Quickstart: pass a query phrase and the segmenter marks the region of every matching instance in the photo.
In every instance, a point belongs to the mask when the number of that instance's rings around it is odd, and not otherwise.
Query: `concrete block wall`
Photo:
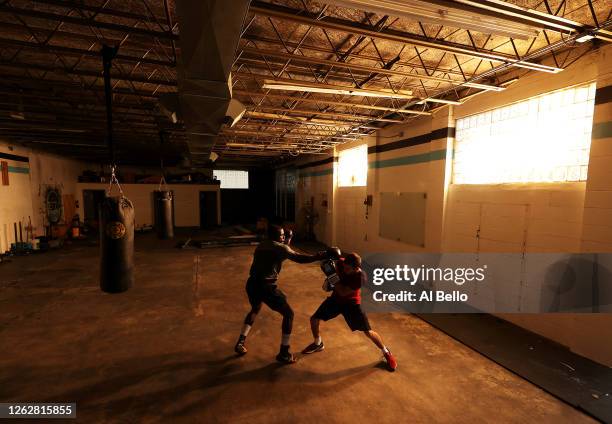
[[[333,205],[334,199],[334,173],[335,157],[332,150],[326,155],[314,155],[301,160],[296,163],[297,171],[296,210],[296,223],[297,231],[304,235],[306,228],[306,220],[305,213],[306,205],[312,201],[317,218],[314,227],[314,232],[317,240],[328,245],[334,245]]]
[[[168,184],[166,189],[174,191],[174,213],[175,225],[178,227],[200,227],[200,210],[199,195],[200,191],[212,191],[217,193],[217,209],[214,213],[217,224],[221,223],[221,212],[220,189],[218,185],[180,184]],[[132,202],[135,212],[135,222],[136,228],[154,224],[154,215],[153,192],[159,189],[159,184],[121,184],[124,195]],[[77,198],[82,206],[83,204],[83,190],[106,190],[108,187],[108,183],[77,183]],[[115,187],[112,192],[115,196],[117,192]]]
[[[330,239],[346,249],[367,252],[395,251],[500,252],[551,252],[612,251],[612,168],[608,165],[612,155],[610,87],[612,83],[612,46],[605,46],[584,56],[569,68],[555,75],[531,72],[501,93],[485,93],[477,96],[460,106],[440,108],[433,116],[411,119],[408,124],[389,126],[363,142],[367,142],[370,150],[367,188],[336,188],[327,173],[325,188],[333,193],[335,218],[332,231],[327,220],[325,233],[336,235]],[[597,96],[588,177],[587,182],[538,184],[450,185],[453,133],[439,137],[441,128],[453,128],[455,119],[468,116],[562,88],[597,80]],[[612,345],[596,341],[612,340],[612,315],[562,314],[503,314],[502,318],[556,341],[585,356],[608,365],[612,365]],[[422,248],[379,237],[380,192],[427,192],[426,245]],[[365,220],[365,209],[358,213],[359,203],[368,194],[374,195],[374,203]],[[401,140],[413,140],[395,144],[399,148],[388,150],[379,147]],[[341,149],[354,147],[355,143],[339,147],[334,155]],[[308,189],[298,188],[298,192],[306,193]]]
[[[449,252],[580,252],[585,192],[585,182],[575,183],[545,184],[451,185],[447,200],[447,217],[444,235],[443,250]]]
[[[597,89],[596,93],[588,176],[586,187],[582,236],[582,250],[589,252],[612,252],[612,168],[611,164],[612,156],[612,48],[601,49],[598,56],[598,64],[599,74],[597,80]]]
[[[454,133],[454,122],[451,109],[445,107],[432,116],[413,119],[406,124],[398,125],[379,131],[376,137],[370,140],[368,157],[369,165],[368,180],[366,192],[373,196],[373,205],[367,219],[364,250],[375,251],[439,252],[441,248],[445,193],[446,189],[446,172],[449,140]],[[380,236],[380,210],[381,196],[383,192],[415,192],[427,194],[425,219],[425,247],[417,246],[385,238]],[[407,221],[404,225],[414,225]]]
[[[446,205],[447,209],[443,244],[445,251],[516,252],[571,252],[590,251],[609,252],[612,245],[612,232],[607,232],[606,224],[612,217],[607,208],[612,208],[612,198],[604,193],[606,188],[610,191],[611,172],[604,158],[610,154],[609,146],[604,142],[605,128],[612,115],[600,99],[595,111],[592,143],[587,181],[574,183],[479,185],[450,185]],[[481,95],[454,109],[455,116],[459,118],[565,87],[597,81],[598,95],[602,98],[602,85],[610,86],[610,55],[612,51],[609,46],[585,56],[571,67],[556,75],[531,74],[520,80],[502,93]],[[499,314],[500,317],[560,343],[580,354],[607,365],[612,365],[612,345],[594,341],[612,339],[612,316],[607,314]]]
[[[0,185],[0,252],[10,249],[10,244],[15,241],[13,223],[21,221],[23,226],[28,225],[31,219],[34,236],[45,235],[45,227],[48,223],[45,217],[45,192],[47,187],[59,188],[62,196],[70,196],[75,199],[77,193],[76,186],[78,177],[85,169],[90,168],[89,164],[56,156],[51,154],[41,153],[0,141],[0,154],[7,156],[17,156],[19,160],[0,158],[0,161],[6,161],[9,167],[9,185]],[[75,208],[76,213],[81,213],[81,208]],[[23,236],[25,239],[25,228]]]

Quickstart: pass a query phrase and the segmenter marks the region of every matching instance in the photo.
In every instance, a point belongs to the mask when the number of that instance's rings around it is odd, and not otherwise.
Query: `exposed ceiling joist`
[[[59,66],[51,66],[34,63],[18,62],[0,62],[0,67],[7,67],[21,69],[32,69],[57,74],[66,74],[83,76],[101,78],[101,71],[95,71],[79,69],[69,69]],[[172,87],[177,87],[177,81],[170,81],[163,79],[149,78],[133,75],[128,76],[118,73],[112,76],[114,80],[128,81],[146,84],[160,85]]]
[[[133,26],[101,21],[92,19],[81,18],[31,9],[16,7],[5,4],[0,4],[0,12],[4,12],[23,17],[43,19],[55,22],[61,22],[91,28],[106,29],[136,36],[147,37],[154,37],[159,39],[178,40],[178,35],[165,31],[159,31],[140,28]]]
[[[202,7],[200,0],[128,0],[121,2],[86,0],[0,0],[0,130],[5,138],[31,146],[47,146],[54,151],[86,158],[106,158],[103,133],[105,113],[100,50],[103,45],[120,46],[112,74],[114,117],[118,138],[124,152],[144,150],[141,156],[155,159],[150,146],[159,144],[159,129],[167,131],[172,148],[192,143],[193,165],[210,165],[208,157],[214,138],[193,142],[182,118],[173,124],[158,102],[179,91],[177,58],[189,57],[209,71],[218,52],[231,67],[233,95],[247,106],[247,113],[230,129],[223,130],[212,150],[229,159],[227,163],[257,164],[283,155],[288,157],[303,153],[317,154],[349,140],[356,140],[389,123],[406,123],[422,115],[430,115],[441,104],[456,104],[483,91],[504,90],[504,80],[516,80],[528,71],[557,72],[603,40],[612,40],[609,12],[602,1],[576,0],[566,1],[567,10],[547,2],[536,5],[537,10],[525,9],[519,0],[330,0],[330,8],[327,3],[284,0],[254,0],[241,32],[235,9],[214,22],[234,22],[232,33],[240,35],[237,53],[233,48],[222,50],[224,36],[207,37],[213,33],[204,24],[211,12],[192,13]],[[487,35],[501,32],[489,23],[505,21],[504,36]],[[438,11],[452,9],[461,19],[437,16]],[[186,38],[192,39],[195,50],[183,49]],[[515,40],[522,25],[528,40]],[[199,127],[192,134],[214,133]],[[227,0],[219,11],[228,13]],[[478,24],[483,32],[469,32]],[[182,23],[193,23],[192,32]],[[181,45],[175,44],[181,30]],[[216,8],[222,3],[209,0]],[[213,50],[198,50],[205,45]],[[554,16],[551,7],[562,16]]]
[[[380,62],[380,57],[362,52],[356,53],[349,49],[339,49],[335,50],[319,45],[314,45],[306,43],[299,43],[288,40],[281,40],[254,34],[247,33],[243,35],[242,39],[249,42],[254,45],[258,43],[270,44],[285,48],[285,46],[295,50],[302,51],[307,58],[306,52],[314,52],[323,53],[329,55],[339,55],[346,58],[346,60],[355,59],[372,61],[376,63]],[[442,74],[450,75],[463,76],[459,70],[429,65],[414,61],[408,61],[400,59],[395,63],[395,67],[407,67],[413,69],[423,69],[429,72],[438,72]],[[238,57],[237,60],[243,60],[242,57]]]
[[[249,108],[259,110],[266,110],[275,111],[292,115],[309,116],[307,117],[318,116],[322,116],[336,119],[339,118],[344,118],[346,122],[365,121],[374,121],[390,123],[403,123],[404,121],[397,119],[393,119],[370,115],[350,114],[339,112],[332,112],[302,109],[293,108],[293,109],[263,105],[251,105]]]
[[[320,104],[340,106],[349,108],[353,108],[371,110],[376,110],[406,114],[423,115],[430,115],[432,114],[429,112],[405,109],[390,107],[378,106],[356,103],[332,101],[325,99],[315,99],[300,97],[295,97],[282,95],[268,94],[260,92],[256,92],[243,90],[234,90],[234,94],[264,97],[290,101],[314,104]]]
[[[34,42],[24,41],[6,38],[0,38],[0,45],[7,47],[25,48],[33,50],[36,50],[47,53],[59,53],[67,56],[78,57],[84,56],[98,59],[101,58],[101,52],[97,50],[91,50],[48,44],[42,44]],[[165,66],[171,68],[175,67],[176,65],[173,61],[159,60],[147,57],[140,57],[122,54],[116,54],[115,59],[123,62],[142,63],[154,65]]]
[[[468,57],[493,61],[499,63],[505,63],[538,71],[555,73],[562,69],[518,59],[513,56],[485,49],[471,48],[465,45],[425,37],[395,30],[377,30],[372,26],[338,18],[317,19],[317,17],[299,10],[274,5],[256,0],[252,2],[251,11],[256,14],[310,26],[318,27],[363,36],[370,37],[374,39],[434,49]]]
[[[503,88],[481,83],[467,83],[464,81],[454,80],[447,78],[436,77],[432,76],[406,72],[363,65],[350,62],[339,62],[334,60],[330,60],[294,54],[283,53],[278,51],[260,49],[248,47],[245,47],[240,50],[245,53],[270,57],[274,57],[286,60],[344,68],[372,73],[377,73],[387,75],[398,76],[427,81],[433,81],[455,85],[462,85],[469,87],[495,91],[501,91]]]

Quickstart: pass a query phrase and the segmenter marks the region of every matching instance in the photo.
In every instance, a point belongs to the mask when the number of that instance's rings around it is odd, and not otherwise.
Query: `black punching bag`
[[[170,239],[174,237],[173,200],[173,193],[170,191],[154,191],[155,207],[155,225],[158,238],[163,239]]]
[[[120,293],[126,291],[133,285],[134,277],[134,209],[130,200],[123,196],[117,197],[106,197],[100,207],[100,235],[101,263],[100,286],[103,291],[109,293]]]

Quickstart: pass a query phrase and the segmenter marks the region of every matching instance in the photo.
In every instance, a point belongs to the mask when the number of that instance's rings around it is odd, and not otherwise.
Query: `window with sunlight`
[[[248,178],[248,171],[234,170],[214,170],[213,173],[214,178],[220,181],[220,189],[249,189]]]
[[[595,83],[560,90],[479,114],[457,120],[453,165],[453,184],[482,184],[548,182],[585,181],[587,176],[594,106]]]
[[[361,186],[366,186],[367,180],[368,162],[367,149],[367,145],[362,145],[357,147],[345,150],[339,152],[338,165],[338,186],[342,187]]]

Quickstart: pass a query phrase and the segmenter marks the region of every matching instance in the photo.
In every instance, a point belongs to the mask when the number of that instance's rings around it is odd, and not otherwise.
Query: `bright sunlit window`
[[[366,144],[346,150],[340,151],[338,161],[338,184],[340,187],[361,186],[366,186],[367,180],[368,163],[367,152],[367,146]]]
[[[249,189],[248,180],[248,171],[232,170],[214,170],[213,173],[214,178],[220,181],[220,189]]]
[[[479,114],[457,120],[453,166],[453,184],[479,184],[584,181],[587,176],[594,106],[595,83],[561,90]]]

